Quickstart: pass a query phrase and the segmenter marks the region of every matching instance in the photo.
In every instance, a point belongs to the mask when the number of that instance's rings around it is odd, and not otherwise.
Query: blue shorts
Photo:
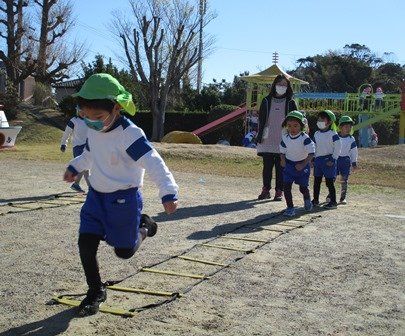
[[[108,193],[102,193],[90,188],[80,214],[80,223],[79,234],[83,233],[100,235],[109,245],[118,248],[132,248],[136,246],[137,242],[141,213],[143,205],[142,196],[138,188],[134,188]]]
[[[73,156],[74,158],[81,155],[83,152],[85,145],[85,144],[81,145],[75,146],[73,148]]]
[[[337,170],[337,165],[336,161],[338,160],[333,159],[332,155],[326,155],[328,156],[324,156],[316,157],[314,161],[314,176],[316,177],[320,177],[324,176],[326,178],[336,178]],[[326,163],[329,161],[333,161],[333,165],[329,167]]]
[[[283,171],[283,182],[286,183],[293,183],[293,182],[301,186],[308,187],[309,183],[310,171],[310,164],[308,163],[301,171],[297,171],[295,167],[295,165],[300,162],[295,162],[288,160],[286,160],[286,165]]]
[[[337,161],[337,175],[348,176],[350,175],[351,169],[351,161],[349,156],[345,156],[343,157],[339,157]]]

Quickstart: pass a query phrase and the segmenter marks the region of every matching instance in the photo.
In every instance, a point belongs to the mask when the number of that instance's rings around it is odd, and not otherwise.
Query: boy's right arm
[[[69,138],[73,133],[74,128],[74,124],[71,119],[68,123],[61,139],[60,145],[60,149],[63,153],[66,149],[67,143]]]
[[[91,152],[88,145],[87,141],[82,154],[76,157],[69,162],[67,169],[68,170],[75,176],[79,173],[91,169],[92,161],[92,157]]]

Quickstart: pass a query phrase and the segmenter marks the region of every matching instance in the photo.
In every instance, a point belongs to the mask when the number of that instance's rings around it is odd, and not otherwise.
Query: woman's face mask
[[[277,87],[275,87],[277,95],[281,95],[280,96],[285,94],[287,90],[287,86],[277,85],[275,86]]]

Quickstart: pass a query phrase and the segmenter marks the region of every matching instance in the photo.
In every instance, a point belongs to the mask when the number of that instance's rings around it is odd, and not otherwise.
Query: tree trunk
[[[152,141],[160,142],[164,135],[165,112],[165,111],[160,109],[162,108],[158,105],[155,109],[152,110],[153,122],[153,126],[151,142]]]

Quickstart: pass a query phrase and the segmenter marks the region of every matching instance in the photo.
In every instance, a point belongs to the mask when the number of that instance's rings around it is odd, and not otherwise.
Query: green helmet
[[[303,125],[304,121],[304,116],[300,111],[294,110],[296,111],[292,111],[287,114],[286,119],[289,118],[295,118],[299,120]]]
[[[342,124],[347,123],[347,124],[349,123],[353,125],[354,125],[354,122],[350,116],[342,116],[339,120],[339,127]]]
[[[333,124],[334,123],[336,122],[336,117],[334,113],[330,110],[324,110],[321,112],[325,112],[329,117]]]
[[[131,115],[135,115],[136,109],[135,105],[133,102],[131,93],[127,92],[117,79],[110,75],[105,73],[97,73],[99,74],[94,74],[87,79],[79,91],[71,96],[77,96],[86,99],[90,100],[101,99],[110,99],[120,104],[123,109]]]

